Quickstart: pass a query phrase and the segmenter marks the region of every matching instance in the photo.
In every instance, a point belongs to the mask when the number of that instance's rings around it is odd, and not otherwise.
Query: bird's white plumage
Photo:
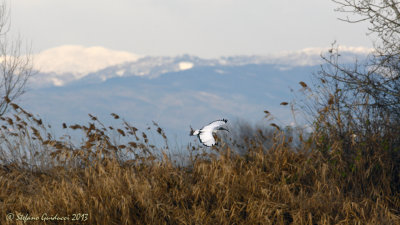
[[[204,145],[209,147],[215,145],[216,142],[213,136],[212,132],[201,132],[198,136],[201,143],[205,144]]]
[[[225,119],[221,119],[223,120],[217,120],[205,126],[199,130],[192,131],[191,135],[196,135],[198,136],[201,143],[206,146],[210,147],[216,144],[216,142],[213,135],[213,131],[214,133],[216,129],[217,128],[227,123],[227,120]]]

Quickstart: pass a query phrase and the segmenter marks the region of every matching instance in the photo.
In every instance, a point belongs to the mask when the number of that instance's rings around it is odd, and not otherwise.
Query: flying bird
[[[224,130],[229,132],[229,130],[221,126],[227,123],[227,119],[223,119],[221,120],[217,120],[209,124],[198,130],[194,130],[191,128],[190,136],[198,136],[199,139],[202,144],[208,147],[210,147],[217,144],[215,139],[214,138],[213,133],[215,133],[219,130]]]

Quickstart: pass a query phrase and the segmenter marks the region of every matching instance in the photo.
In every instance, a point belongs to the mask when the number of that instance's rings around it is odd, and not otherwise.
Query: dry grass
[[[75,147],[67,136],[60,138],[53,137],[42,122],[14,104],[14,118],[3,118],[0,159],[2,166],[0,170],[0,224],[7,224],[400,224],[399,155],[390,145],[379,144],[380,139],[371,139],[369,143],[355,142],[345,145],[341,139],[330,139],[328,143],[324,138],[327,133],[315,133],[298,145],[291,144],[291,139],[282,131],[265,134],[259,132],[258,137],[247,142],[247,151],[243,152],[243,145],[238,155],[234,145],[215,148],[212,153],[196,154],[198,147],[191,148],[191,157],[187,166],[176,166],[167,155],[168,144],[163,130],[154,124],[155,129],[165,140],[165,147],[152,146],[146,135],[124,121],[121,128],[106,127],[92,115],[90,125],[62,125],[67,129],[79,130],[84,134],[82,144]],[[68,220],[42,220],[43,214]],[[360,152],[355,157],[345,158],[348,151]],[[267,150],[264,144],[265,140],[272,141]],[[72,221],[76,215],[80,216],[80,221]],[[21,216],[29,216],[25,222]],[[13,213],[14,219],[8,219]]]

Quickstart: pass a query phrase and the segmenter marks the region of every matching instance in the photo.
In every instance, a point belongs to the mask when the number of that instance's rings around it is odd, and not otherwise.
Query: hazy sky
[[[339,21],[337,18],[345,15],[333,11],[336,5],[329,0],[111,0],[17,0],[8,2],[11,9],[12,27],[12,33],[19,33],[26,39],[32,42],[34,52],[63,45],[101,46],[116,50],[123,50],[142,55],[174,55],[187,53],[205,57],[214,57],[243,54],[265,54],[302,49],[309,47],[328,47],[335,39],[341,45],[371,47],[371,38],[366,36],[367,31],[366,24],[349,24]]]

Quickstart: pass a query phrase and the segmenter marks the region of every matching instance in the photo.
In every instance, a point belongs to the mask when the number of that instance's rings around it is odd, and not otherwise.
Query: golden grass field
[[[168,154],[168,145],[164,131],[154,123],[155,130],[166,142],[165,146],[153,146],[147,135],[123,120],[120,128],[104,126],[94,115],[87,125],[63,125],[66,130],[82,132],[82,143],[76,146],[65,136],[57,139],[47,132],[48,128],[42,121],[13,103],[13,114],[2,117],[0,158],[2,163],[0,171],[0,224],[7,224],[298,224],[400,224],[399,151],[395,144],[373,134],[362,140],[337,138],[334,133],[321,129],[324,123],[320,120],[315,132],[305,138],[300,135],[298,144],[293,144],[293,137],[286,134],[284,129],[272,129],[270,133],[259,130],[257,136],[247,137],[239,153],[234,146],[223,143],[207,152],[200,151],[201,146],[188,146],[187,164],[181,165],[174,162]],[[264,144],[267,140],[271,143],[267,149]],[[112,114],[115,119],[120,120],[118,115]]]

